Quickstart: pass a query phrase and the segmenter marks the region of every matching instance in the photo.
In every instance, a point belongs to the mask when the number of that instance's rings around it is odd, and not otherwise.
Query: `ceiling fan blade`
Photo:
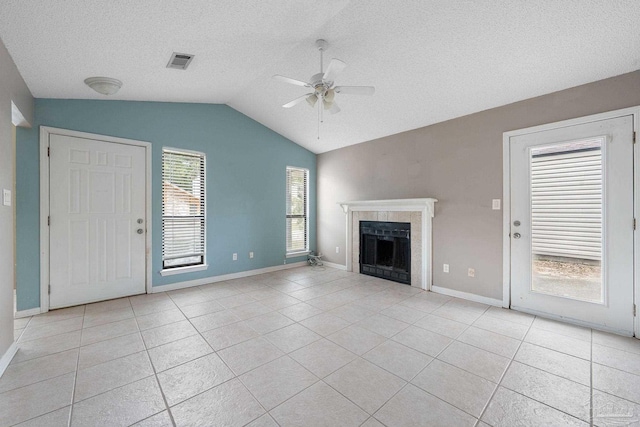
[[[298,80],[291,78],[279,75],[274,75],[273,78],[280,81],[287,83],[296,85],[304,87],[312,87],[309,83]]]
[[[373,95],[375,91],[375,87],[371,86],[336,86],[334,89],[336,93],[343,94],[365,95],[369,95],[369,96]]]
[[[293,100],[288,103],[284,104],[282,107],[286,108],[290,108],[305,100],[308,96],[313,95],[313,93],[308,93],[306,94],[301,96]]]
[[[323,80],[328,81],[335,81],[336,76],[348,65],[339,59],[333,58],[330,63],[326,71],[323,76]]]

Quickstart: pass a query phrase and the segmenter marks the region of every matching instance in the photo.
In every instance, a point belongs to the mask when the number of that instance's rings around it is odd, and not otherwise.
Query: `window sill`
[[[198,265],[165,269],[160,271],[161,276],[168,276],[186,273],[201,271],[208,269],[208,264],[201,264],[203,265]]]
[[[294,252],[288,253],[286,254],[286,258],[291,258],[305,256],[309,255],[310,251],[301,251],[299,252]]]

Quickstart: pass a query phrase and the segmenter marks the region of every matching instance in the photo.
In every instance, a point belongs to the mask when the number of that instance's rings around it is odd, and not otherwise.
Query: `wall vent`
[[[169,68],[185,70],[193,59],[194,55],[174,52],[171,56],[166,68]]]

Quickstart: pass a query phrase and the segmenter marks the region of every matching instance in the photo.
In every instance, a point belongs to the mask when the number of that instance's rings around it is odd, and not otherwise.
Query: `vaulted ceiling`
[[[188,0],[3,0],[0,6],[0,35],[35,98],[105,99],[82,83],[89,76],[110,76],[124,81],[121,91],[107,99],[227,104],[313,152],[319,153],[416,128],[539,95],[640,69],[640,1],[632,0],[284,0]],[[318,111],[304,102],[288,110],[281,105],[309,91],[271,79],[275,73],[306,81],[319,70],[319,54],[313,42],[320,37],[329,41],[324,67],[335,56],[348,64],[336,80],[339,85],[375,85],[374,97],[339,94],[335,98],[342,111],[334,115],[325,114],[318,139]],[[196,55],[186,72],[165,67],[173,51]]]

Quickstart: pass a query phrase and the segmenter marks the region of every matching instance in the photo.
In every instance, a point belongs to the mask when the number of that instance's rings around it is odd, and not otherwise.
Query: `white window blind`
[[[308,170],[306,169],[291,167],[286,167],[286,248],[287,254],[299,252],[306,252],[309,250],[308,239]]]
[[[162,181],[163,186],[162,227],[162,249],[163,269],[205,264],[205,158],[204,154],[163,149]]]

